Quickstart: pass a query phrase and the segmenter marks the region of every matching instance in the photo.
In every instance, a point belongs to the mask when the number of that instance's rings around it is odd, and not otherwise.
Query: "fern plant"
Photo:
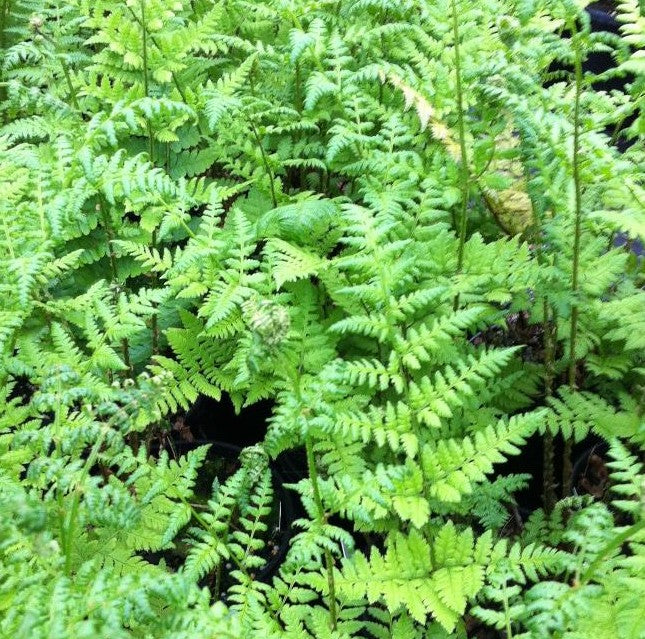
[[[0,380],[0,500],[5,513],[0,544],[0,634],[13,637],[100,637],[441,638],[477,637],[481,624],[500,637],[540,637],[640,636],[639,599],[642,595],[643,300],[642,262],[629,248],[643,239],[642,16],[634,0],[618,2],[621,36],[593,33],[582,1],[508,0],[415,2],[382,0],[70,1],[6,0],[0,3],[0,253]],[[243,453],[239,469],[201,504],[193,492],[207,449],[176,459],[156,449],[172,415],[188,410],[200,395],[231,400],[238,411],[262,399],[273,404],[265,439]],[[301,448],[307,471],[291,485],[303,504],[286,557],[273,577],[264,577],[266,535],[274,499],[269,460]],[[559,439],[577,443],[592,433],[609,441],[613,502],[569,496],[570,470],[557,481],[553,450]],[[500,467],[538,435],[544,436],[544,505],[523,522],[517,496],[532,478]],[[617,66],[601,75],[585,70],[588,57],[610,52]],[[625,90],[599,90],[605,80],[622,80]]]

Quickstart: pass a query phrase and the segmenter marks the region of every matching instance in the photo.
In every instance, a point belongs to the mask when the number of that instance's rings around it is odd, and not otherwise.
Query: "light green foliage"
[[[235,636],[235,623],[221,606],[210,607],[208,596],[183,575],[169,573],[163,566],[144,559],[141,551],[158,551],[172,546],[172,540],[190,517],[189,500],[198,468],[207,450],[199,448],[177,462],[163,456],[157,461],[147,460],[142,450],[137,456],[124,443],[123,435],[146,413],[159,384],[142,379],[139,390],[112,389],[94,411],[87,403],[80,411],[67,405],[76,392],[83,393],[71,371],[61,371],[52,393],[53,423],[44,421],[39,409],[45,405],[43,393],[34,399],[29,407],[3,397],[2,449],[0,503],[3,515],[0,551],[0,607],[1,611],[0,634],[4,637],[47,637],[134,636],[185,637],[191,632],[217,632],[219,636]],[[100,469],[108,476],[103,479],[95,473]]]
[[[645,237],[643,19],[637,0],[617,2],[621,36],[592,33],[583,0],[126,0],[0,0],[0,638],[63,638],[465,639],[489,631],[507,639],[640,638],[643,634],[643,490],[645,310],[642,261],[628,250]],[[582,440],[591,434],[609,441],[607,498],[569,497],[522,520],[514,497],[531,479],[499,468],[538,434]],[[265,440],[245,450],[235,471],[207,496],[194,493],[209,450],[200,446],[180,458],[162,450],[172,420],[202,396],[231,399],[237,411],[262,399],[273,403]],[[308,472],[289,488],[303,505],[302,517],[293,523],[288,551],[272,578],[263,578],[276,503],[272,458],[301,448],[305,451]],[[618,67],[599,76],[582,70],[589,55],[610,52]],[[599,80],[624,81],[624,90],[601,91]]]
[[[196,536],[198,540],[187,555],[185,569],[188,574],[200,577],[210,572],[224,560],[234,560],[239,569],[245,571],[256,569],[262,566],[261,560],[253,555],[253,551],[262,549],[262,541],[255,538],[258,533],[266,531],[268,525],[263,521],[269,513],[272,497],[271,474],[267,464],[268,460],[263,450],[250,448],[244,452],[243,467],[221,487],[217,489],[209,506],[212,512],[203,513],[198,521],[207,526],[206,529],[199,528],[189,531]],[[238,525],[233,526],[234,515]]]

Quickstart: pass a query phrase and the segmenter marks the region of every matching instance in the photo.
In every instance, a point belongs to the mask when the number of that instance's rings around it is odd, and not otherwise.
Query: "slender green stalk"
[[[102,426],[100,432],[89,453],[74,485],[70,492],[72,499],[61,526],[61,538],[63,554],[65,559],[64,568],[66,574],[71,575],[72,549],[77,522],[81,496],[83,492],[83,484],[96,463],[102,447],[111,429],[119,419],[129,419],[126,405],[117,410]],[[60,422],[61,404],[58,405],[55,418]],[[134,399],[130,405],[135,406],[139,401]],[[59,492],[59,502],[62,506],[62,499]]]
[[[581,576],[575,579],[572,587],[567,590],[555,601],[559,609],[563,609],[564,602],[593,580],[597,571],[607,559],[611,553],[622,546],[627,540],[636,535],[645,527],[645,519],[641,519],[631,526],[625,529],[608,542],[600,551]]]
[[[542,302],[542,320],[544,355],[544,389],[545,397],[550,398],[553,393],[553,384],[555,377],[555,346],[557,342],[557,318],[546,294],[545,293]],[[554,438],[552,433],[547,429],[542,439],[543,451],[543,486],[542,498],[545,511],[550,514],[556,504],[555,459]],[[538,264],[548,266],[545,256],[545,226],[544,211],[540,203],[531,199],[532,224],[535,229],[535,251]],[[481,175],[486,171],[494,156],[493,151]],[[478,175],[475,179],[480,179]]]
[[[329,170],[323,168],[321,178],[321,192],[329,197],[330,182],[331,178]],[[311,59],[317,69],[321,74],[326,75],[326,70],[320,55],[316,53],[315,49],[311,49]],[[293,26],[297,29],[304,31],[302,23],[296,14],[292,11],[288,9],[288,14],[291,19]],[[339,73],[337,76],[337,81],[339,88],[339,93],[334,93],[333,97],[342,108],[345,108],[338,96],[342,93],[342,78]],[[324,126],[320,131],[323,136],[327,133]],[[339,2],[338,9],[340,12],[340,7],[341,3]],[[356,146],[354,143],[353,147],[356,151]],[[357,155],[361,154],[357,150]]]
[[[8,19],[11,9],[11,0],[2,0],[2,2],[0,5],[0,49],[4,50],[6,48],[7,40],[6,31],[7,27]]]
[[[544,352],[544,391],[547,398],[552,396],[555,376],[555,348],[557,341],[557,318],[546,294],[543,299],[543,317],[542,321]],[[547,429],[543,438],[543,492],[542,496],[544,508],[547,513],[551,513],[556,504],[555,459],[554,438],[552,433]],[[544,211],[539,203],[532,202],[532,212],[533,224],[536,229],[536,254],[539,265],[545,264],[545,228]]]
[[[579,309],[577,296],[579,291],[579,271],[582,219],[582,182],[580,172],[580,138],[581,134],[580,107],[583,80],[582,67],[582,54],[577,37],[575,23],[572,27],[574,46],[575,95],[574,101],[572,166],[574,189],[574,214],[575,218],[574,227],[572,275],[571,288],[572,298],[572,308],[569,339],[569,356],[568,383],[571,389],[577,389],[576,377],[577,368],[576,351]],[[570,437],[565,443],[563,458],[563,495],[568,495],[571,489],[571,478],[572,468],[571,463],[572,441]]]
[[[464,99],[462,81],[459,25],[457,13],[457,0],[451,0],[452,16],[452,26],[454,43],[458,125],[460,152],[460,177],[462,196],[458,234],[459,238],[457,262],[457,272],[461,271],[463,266],[465,242],[467,229],[467,210],[470,188],[469,162],[466,141],[464,106]],[[454,311],[459,308],[459,295],[457,294],[454,300]]]
[[[68,576],[71,572],[72,546],[80,501],[80,497],[82,490],[82,483],[89,473],[96,461],[101,448],[109,431],[109,425],[106,424],[102,429],[81,471],[81,474],[73,492],[72,503],[65,518],[64,529],[64,535],[62,535],[63,548],[63,552],[65,559],[65,572]]]
[[[195,505],[188,502],[185,498],[180,496],[182,503],[189,508],[192,516],[202,527],[205,531],[211,529],[211,525],[205,520],[196,508]],[[250,573],[247,568],[234,553],[230,553],[229,558],[246,577],[250,581],[255,579],[254,575]],[[214,593],[215,598],[218,599],[221,591],[222,569],[222,562],[219,561],[216,571],[216,581]],[[234,508],[230,512],[226,522],[227,529],[231,527],[234,514]],[[268,609],[269,613],[277,623],[275,613],[270,609]],[[249,555],[249,549],[247,546],[246,554]]]
[[[575,88],[573,152],[572,163],[574,187],[574,206],[575,220],[573,254],[572,277],[571,289],[573,296],[573,301],[570,330],[570,356],[568,378],[569,384],[572,388],[576,386],[576,358],[575,354],[578,322],[578,302],[576,298],[579,288],[579,270],[581,235],[582,211],[582,188],[580,172],[580,102],[582,87],[582,62],[579,48],[576,48],[575,59]]]
[[[610,553],[617,549],[631,537],[635,536],[639,532],[645,527],[645,517],[630,527],[624,530],[610,541],[605,546],[598,554],[592,563],[588,567],[579,580],[579,586],[585,585],[593,579],[595,573],[602,563],[606,560]]]
[[[395,349],[397,344],[406,344],[406,338],[401,327],[397,325],[397,321],[393,307],[391,289],[388,276],[384,265],[387,261],[375,250],[375,262],[378,270],[380,290],[385,310],[385,315],[390,343]],[[410,395],[409,381],[407,373],[400,363],[398,368],[403,384],[403,396],[408,406],[411,402]],[[414,435],[416,436],[419,447],[422,447],[421,429],[416,412],[411,412],[411,425]],[[424,475],[424,495],[426,490],[425,473]]]
[[[553,435],[547,428],[543,440],[543,502],[545,511],[549,513],[553,510],[556,500],[555,487],[554,440]],[[554,339],[550,305],[545,297],[543,303],[543,330],[545,355],[544,359],[545,375],[545,394],[547,398],[552,395],[554,372]]]
[[[406,343],[407,337],[401,327],[397,325],[397,321],[392,304],[392,298],[388,276],[384,266],[386,262],[375,250],[375,264],[377,265],[382,299],[384,300],[385,314],[388,330],[388,338],[394,350],[397,345]],[[404,354],[399,351],[400,356],[399,360],[398,371],[401,377],[403,389],[402,396],[407,406],[411,404],[410,389],[410,380],[407,372],[401,363]],[[417,441],[420,450],[423,445],[422,429],[415,411],[412,411],[410,424]],[[423,465],[421,465],[422,489],[424,497],[429,500],[429,490],[430,486]],[[434,551],[431,544],[431,555],[434,562]]]
[[[295,65],[294,88],[294,104],[295,108],[299,114],[302,114],[304,108],[304,104],[302,88],[302,75],[300,62],[296,61]],[[301,188],[305,182],[305,168],[301,166],[298,170],[298,187]],[[304,135],[300,132],[297,135],[297,140],[300,141]]]
[[[145,0],[141,0],[140,4],[141,10],[141,20],[142,46],[143,74],[144,93],[145,97],[149,97],[149,77],[148,60],[147,27],[145,4]],[[149,155],[151,163],[154,163],[154,140],[152,128],[150,121],[148,119],[147,123],[149,146]]]
[[[113,248],[114,233],[109,216],[104,206],[103,199],[99,197],[98,207],[102,217],[103,223],[108,240],[107,245],[111,268],[111,279],[113,284],[118,284],[118,272],[116,259],[116,255]],[[128,338],[123,338],[121,342],[123,356],[124,362],[127,367],[129,377],[134,379],[134,373],[131,362]]]
[[[2,0],[0,7],[0,52],[1,50],[3,56],[7,45],[7,26],[11,8],[11,0]],[[6,99],[6,88],[3,82],[0,86],[0,104]]]
[[[79,105],[77,98],[77,93],[75,88],[73,85],[67,64],[63,59],[59,57],[59,58],[64,75],[70,94],[70,98],[74,107],[77,111],[81,111]]]
[[[320,523],[323,523],[325,519],[325,514],[318,483],[318,475],[313,450],[313,445],[310,437],[307,437],[305,441],[306,454],[309,474],[312,486],[314,499],[318,513]],[[335,631],[337,627],[337,617],[336,596],[335,583],[333,571],[333,560],[329,550],[325,549],[324,554],[325,564],[327,575],[329,594],[329,607],[330,625],[331,629]]]
[[[65,559],[64,568],[66,574],[71,575],[72,550],[81,498],[83,491],[83,484],[96,463],[102,447],[111,429],[119,419],[129,419],[126,406],[119,408],[101,428],[100,433],[88,455],[77,479],[69,494],[72,495],[71,503],[62,519],[60,532],[63,554]],[[59,403],[55,419],[60,421],[61,407]],[[58,495],[59,506],[63,508],[63,500],[60,491]],[[130,405],[134,406],[139,402],[135,398]]]
[[[77,92],[72,82],[68,66],[63,57],[60,56],[56,51],[57,45],[55,39],[44,33],[40,30],[38,30],[39,35],[40,35],[53,46],[57,59],[59,60],[68,89],[73,107],[78,111],[80,111],[80,109],[77,97]]]
[[[318,516],[319,523],[323,524],[326,519],[325,511],[320,492],[318,480],[318,473],[316,465],[311,437],[307,436],[305,439],[305,446],[309,478],[311,482],[314,500]],[[334,565],[331,553],[327,548],[324,552],[324,558],[328,584],[329,596],[329,618],[331,630],[335,631],[337,627],[338,613],[337,615],[336,592],[334,574]],[[291,372],[291,383],[298,401],[302,403],[300,380],[302,361]]]
[[[260,151],[262,162],[266,173],[269,179],[270,188],[273,207],[277,208],[277,200],[275,188],[275,177],[270,165],[265,151],[263,145],[263,140],[255,125],[255,124],[250,116],[246,116],[246,120],[250,127],[256,143]],[[252,95],[255,95],[254,73],[256,66],[254,62],[249,77],[250,90]]]
[[[13,239],[8,226],[7,221],[5,216],[2,216],[2,224],[4,232],[5,238],[5,245],[6,245],[12,260],[15,259],[15,255]]]
[[[145,0],[140,0],[140,7],[141,11],[139,23],[141,27],[142,39],[143,81],[145,97],[149,97],[149,79],[148,56],[148,39]],[[159,333],[157,312],[154,312],[151,318],[151,347],[153,356],[159,353]],[[154,136],[151,122],[147,119],[147,129],[149,148],[149,155],[150,161],[153,165],[155,161],[154,152]],[[153,231],[151,240],[152,248],[156,248],[157,242],[156,231]]]
[[[141,21],[142,43],[143,74],[144,90],[145,96],[149,97],[148,69],[147,50],[147,26],[145,8],[145,0],[141,0],[140,4],[141,10]]]
[[[65,512],[64,497],[63,492],[59,490],[56,495],[58,507],[58,518],[60,533],[61,546],[65,550],[67,542],[65,518]],[[62,385],[60,376],[57,376],[57,383],[56,406],[54,412],[54,432],[57,438],[61,436],[62,394]],[[52,458],[58,458],[60,450],[57,446],[53,451]],[[51,331],[51,323],[49,323],[49,328]]]
[[[277,198],[275,188],[275,177],[268,161],[268,158],[262,144],[262,140],[257,129],[251,119],[247,118],[249,124],[255,140],[260,152],[263,164],[269,180],[272,202],[274,208],[277,208]]]
[[[509,605],[507,589],[507,585],[505,581],[504,586],[504,591],[503,602],[505,618],[505,623],[506,639],[513,639],[512,627],[511,620],[511,615]]]
[[[294,97],[295,101],[295,107],[298,113],[302,113],[304,107],[302,91],[302,76],[300,62],[296,60],[295,67],[294,89],[295,95]]]
[[[104,227],[108,241],[107,243],[108,253],[110,261],[112,276],[112,280],[114,283],[118,282],[118,273],[116,261],[116,255],[115,255],[112,243],[114,239],[114,234],[107,211],[105,209],[101,198],[99,196],[99,202],[98,207],[102,217]]]
[[[378,87],[379,91],[378,96],[378,100],[381,105],[384,101],[384,83],[380,82]],[[380,54],[383,55],[386,50],[386,44],[384,35],[381,31],[380,38],[380,46],[381,44]],[[384,25],[388,23],[389,17],[389,11],[390,10],[386,9],[383,16],[382,24]]]
[[[189,104],[187,95],[178,78],[175,72],[171,70],[171,75],[173,83],[179,94],[182,100],[185,104]],[[157,50],[163,53],[161,46],[155,37],[152,33],[146,33],[146,44],[148,39],[155,46]],[[143,27],[142,22],[140,17],[132,8],[128,6],[129,11],[136,23]],[[200,119],[198,118],[196,123],[200,132],[205,138],[208,137],[208,133],[204,128]]]

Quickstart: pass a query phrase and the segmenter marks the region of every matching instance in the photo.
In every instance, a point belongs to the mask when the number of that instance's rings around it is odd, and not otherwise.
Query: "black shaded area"
[[[594,4],[586,9],[586,10],[590,17],[592,25],[592,29],[595,31],[606,31],[617,34],[619,33],[619,28],[620,24],[616,19],[612,11],[611,3],[592,3]]]
[[[613,15],[605,11],[598,9],[588,8],[587,11],[590,17],[592,31],[597,33],[602,32],[620,35],[620,24]],[[595,52],[588,55],[583,64],[583,70],[587,72],[591,72],[597,75],[608,71],[616,67],[616,63],[610,52]],[[627,83],[633,81],[633,76],[623,75],[625,76],[615,77],[605,81],[593,82],[594,89],[607,91],[616,90],[624,90]]]
[[[225,394],[219,401],[201,395],[185,416],[185,421],[196,438],[210,442],[224,442],[241,448],[261,443],[267,434],[268,420],[271,416],[274,404],[272,400],[262,400],[236,413],[233,403]],[[293,484],[308,476],[306,456],[303,448],[298,448],[281,453],[271,464],[279,473],[282,480],[286,485]],[[294,507],[296,518],[304,515],[300,500],[294,495]]]
[[[605,32],[616,36],[620,35],[620,24],[611,12],[597,8],[587,8],[586,11],[589,17],[592,32],[597,33]],[[598,74],[606,72],[616,67],[616,63],[610,52],[595,52],[588,55],[583,63],[583,71]],[[628,76],[613,78],[609,81],[597,82],[593,86],[599,90],[623,89],[628,81]],[[573,72],[573,68],[569,66],[554,65],[548,70],[552,72],[565,71]],[[567,37],[571,36],[570,30],[564,30],[563,35]],[[630,76],[629,81],[634,78]]]
[[[586,8],[590,18],[592,31],[596,33],[603,32],[619,36],[621,24],[610,11],[600,7],[613,4],[614,3],[595,3],[602,6]],[[583,64],[583,70],[598,75],[609,72],[618,66],[610,52],[596,52],[589,55]],[[604,80],[593,82],[593,88],[600,91],[610,92],[614,90],[621,91],[626,91],[628,85],[634,82],[635,78],[632,74],[620,73]],[[626,130],[635,120],[638,114],[634,113],[623,121],[615,130],[610,126],[605,132],[608,136],[612,137],[616,148],[621,152],[625,151],[635,142],[617,134]]]
[[[605,33],[619,36],[621,24],[609,10],[595,6],[586,8],[589,17],[592,33]],[[599,75],[609,72],[617,67],[616,61],[610,52],[595,52],[588,55],[583,62],[583,71]],[[633,75],[626,73],[620,73],[604,79],[593,82],[594,89],[609,92],[613,90],[625,91],[627,85],[632,83],[635,79]],[[573,67],[555,64],[548,71],[555,74],[562,71],[573,72]],[[622,129],[627,128],[633,119],[623,122]],[[565,31],[563,35],[570,36],[570,32]]]
[[[506,462],[495,467],[495,475],[503,475],[527,473],[532,476],[526,489],[515,493],[516,501],[524,517],[543,506],[543,484],[544,476],[542,435],[536,434],[527,440],[519,455],[509,458]],[[590,451],[600,446],[604,451],[606,446],[602,439],[594,435],[590,435],[573,446],[572,455],[573,472],[572,477],[572,487],[576,487],[579,476]],[[554,464],[556,488],[556,494],[558,498],[568,496],[561,494],[562,484],[563,457],[564,443],[563,438],[559,435],[554,438]]]
[[[260,401],[247,408],[242,409],[237,415],[233,403],[227,395],[223,395],[220,401],[215,400],[201,395],[185,416],[186,423],[195,437],[203,440],[224,442],[241,447],[251,446],[260,442],[264,439],[267,431],[267,421],[272,412],[273,402],[268,400]]]
[[[523,510],[532,511],[542,506],[543,464],[543,455],[542,436],[537,434],[532,436],[522,448],[521,453],[514,457],[510,457],[506,462],[495,467],[495,475],[505,476],[512,474],[521,474],[526,473],[532,476],[526,489],[514,494],[518,505]],[[561,442],[556,442],[556,463],[561,460],[562,450]],[[556,468],[556,479],[561,473],[561,463],[559,474]]]

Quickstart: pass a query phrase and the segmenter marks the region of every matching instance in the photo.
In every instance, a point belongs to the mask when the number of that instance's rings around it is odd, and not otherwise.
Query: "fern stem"
[[[66,574],[70,575],[71,571],[72,549],[72,544],[74,537],[74,533],[77,520],[78,509],[80,505],[81,483],[86,477],[97,460],[99,452],[109,431],[109,426],[107,423],[102,429],[83,467],[78,481],[73,491],[72,503],[65,520],[63,541],[63,551],[65,559],[64,568]]]
[[[508,596],[507,589],[507,584],[505,581],[504,586],[503,604],[505,617],[505,623],[506,639],[513,639],[512,627],[511,622],[511,616],[509,606]]]
[[[323,74],[325,74],[325,68],[320,57],[313,48],[311,52],[311,57],[317,69]],[[299,30],[304,32],[304,28],[301,21],[296,14],[292,10],[288,10],[289,17],[290,17],[294,26]]]
[[[302,90],[302,76],[300,62],[296,61],[295,65],[294,88],[294,94],[295,108],[298,113],[302,114],[304,108],[304,104]],[[300,189],[305,183],[305,176],[306,172],[305,167],[300,166],[298,170],[298,185]],[[298,142],[302,139],[302,134],[298,132],[297,137]]]
[[[183,102],[188,105],[188,100],[186,92],[179,81],[175,72],[170,71],[173,83],[179,94]],[[163,54],[163,50],[155,37],[152,33],[147,33],[146,38],[155,46],[157,50]],[[206,138],[208,135],[204,128],[201,120],[197,116],[197,120],[196,124],[201,134]],[[128,6],[127,8],[133,17],[133,18],[141,27],[142,23],[140,18],[132,8]]]
[[[295,96],[294,95],[295,102],[295,107],[298,113],[302,113],[303,109],[303,104],[302,87],[301,69],[299,61],[296,61],[295,66],[295,71],[294,86]]]
[[[0,6],[0,50],[3,56],[7,45],[7,36],[6,32],[7,28],[8,20],[11,10],[11,0],[2,0],[2,4]],[[7,93],[5,83],[0,83],[0,103],[3,103],[6,99]],[[4,112],[0,121],[0,122],[4,121]],[[0,80],[2,76],[0,73]]]
[[[64,558],[64,570],[67,575],[71,574],[72,546],[82,491],[82,484],[97,461],[101,449],[111,428],[119,418],[130,419],[125,407],[120,407],[101,428],[100,433],[96,440],[81,469],[77,480],[70,492],[72,496],[72,502],[69,508],[61,526],[61,539]],[[138,400],[133,400],[131,404],[136,405]],[[57,411],[60,416],[60,405]]]
[[[61,545],[63,550],[67,547],[67,531],[65,523],[66,518],[65,513],[64,496],[61,490],[57,491],[58,517],[60,532]],[[56,406],[54,412],[54,431],[56,438],[61,437],[61,431],[60,427],[61,423],[62,401],[61,399],[62,391],[61,379],[58,375],[57,383]],[[52,456],[57,458],[58,449],[56,448]],[[49,327],[51,331],[51,323]]]
[[[185,104],[187,102],[187,97],[185,92],[179,82],[174,71],[171,71],[171,75],[173,82],[181,97]],[[152,43],[159,51],[163,53],[163,51],[155,38],[153,34],[146,33],[145,40],[149,39]],[[133,10],[129,5],[127,8],[135,20],[139,25],[143,27],[143,24],[139,16]]]
[[[553,383],[555,376],[555,344],[557,340],[557,318],[554,313],[546,293],[543,299],[543,319],[542,323],[544,352],[544,385],[545,397],[551,397],[553,390]],[[554,437],[547,427],[542,441],[543,447],[543,492],[542,496],[544,509],[547,513],[551,513],[556,504],[555,459]],[[537,231],[536,246],[537,263],[543,265],[545,261],[544,256],[545,236],[543,212],[541,206],[532,199],[532,213],[533,223]]]
[[[222,562],[220,561],[217,566],[216,571],[214,589],[214,598],[218,600],[221,596],[222,574]]]
[[[569,352],[568,384],[572,390],[577,389],[576,372],[577,368],[576,349],[579,310],[577,297],[579,289],[579,271],[581,236],[582,220],[582,185],[580,171],[580,105],[583,79],[582,70],[582,56],[574,23],[572,29],[575,44],[574,49],[575,94],[574,101],[573,144],[572,165],[574,189],[574,210],[575,218],[573,252],[571,291],[572,295],[572,307],[569,340],[570,347]],[[569,495],[571,488],[571,476],[572,468],[571,463],[572,439],[568,438],[565,443],[563,455],[563,496]]]
[[[645,517],[631,526],[626,528],[607,543],[598,553],[595,558],[589,565],[581,577],[575,578],[572,587],[567,590],[555,601],[559,609],[563,609],[564,602],[580,590],[580,588],[585,586],[593,579],[595,574],[598,569],[606,560],[611,553],[622,546],[629,538],[634,536],[640,532],[645,526]]]
[[[65,61],[61,58],[59,58],[64,75],[70,94],[70,98],[74,107],[78,111],[80,111],[79,103],[78,103],[76,90],[72,82],[68,67]]]
[[[7,223],[6,218],[3,214],[2,218],[2,222],[5,238],[5,242],[11,258],[12,260],[15,259],[15,253],[13,243],[13,239],[10,232]]]
[[[407,340],[402,328],[397,325],[397,321],[392,304],[392,296],[388,277],[384,265],[387,261],[377,252],[375,247],[374,252],[375,261],[378,271],[380,289],[385,311],[385,315],[390,345],[393,350],[397,350],[397,344],[405,344]],[[411,405],[410,392],[410,383],[407,372],[401,363],[399,363],[399,370],[401,377],[403,389],[403,395],[406,405]],[[423,444],[420,424],[416,412],[412,411],[410,418],[411,427],[420,450]],[[428,485],[423,463],[420,468],[422,477],[424,498],[428,499]],[[399,352],[401,362],[403,353]],[[382,347],[379,340],[379,352]],[[380,359],[384,359],[383,354]]]
[[[6,30],[8,21],[8,17],[10,13],[11,9],[11,0],[2,0],[2,3],[0,7],[0,49],[5,50],[7,42]]]
[[[543,502],[545,511],[549,513],[553,510],[556,501],[555,488],[555,475],[554,460],[555,456],[553,435],[547,428],[543,438]],[[545,375],[545,394],[547,398],[551,396],[554,376],[554,353],[553,330],[550,307],[546,296],[543,301],[543,330],[545,355],[544,359]]]
[[[78,111],[80,111],[79,104],[77,98],[77,92],[72,82],[68,66],[64,59],[58,54],[56,54],[57,59],[59,60],[70,95],[70,99],[74,108]],[[57,45],[55,39],[39,30],[38,32],[44,39],[50,43],[56,52]]]
[[[114,232],[102,199],[99,195],[99,208],[108,240],[107,245],[111,268],[112,280],[112,284],[118,284],[118,272],[116,258],[112,243],[114,239]],[[132,380],[134,378],[129,349],[129,344],[128,339],[124,337],[121,341],[122,350],[124,362],[128,371],[128,375]]]
[[[598,554],[592,563],[587,568],[580,579],[579,586],[585,585],[590,582],[598,568],[605,560],[611,552],[618,548],[630,538],[636,534],[645,527],[645,517],[628,528],[624,530],[605,545],[603,549]]]
[[[269,182],[273,208],[277,208],[277,200],[274,182],[275,178],[263,146],[263,141],[253,121],[249,115],[246,119],[251,129],[257,145],[260,151],[262,162],[269,180]],[[254,73],[256,66],[254,62],[249,77],[249,79],[251,94],[255,96],[254,77]]]
[[[102,218],[108,241],[107,243],[108,253],[110,261],[112,276],[112,280],[114,283],[118,282],[118,273],[116,261],[116,256],[114,252],[112,243],[114,239],[114,235],[107,212],[106,212],[101,198],[99,198],[99,208]]]
[[[582,209],[582,189],[579,158],[580,148],[580,103],[582,84],[582,63],[579,48],[576,48],[575,63],[575,91],[574,114],[574,131],[572,164],[575,198],[575,223],[573,253],[572,278],[571,288],[573,299],[570,332],[570,355],[568,380],[571,387],[576,388],[576,361],[575,352],[577,336],[578,314],[578,302],[576,298],[579,287],[579,270],[581,235]]]
[[[463,266],[465,242],[467,227],[467,210],[470,187],[470,180],[466,139],[464,109],[464,100],[461,71],[460,39],[456,0],[451,0],[452,16],[452,26],[454,42],[458,124],[460,152],[460,166],[462,198],[458,232],[459,238],[457,262],[457,272],[461,271]],[[457,310],[459,306],[459,293],[454,298],[453,309]]]
[[[140,0],[141,16],[140,22],[142,37],[143,82],[145,98],[149,98],[149,81],[147,29],[145,0]],[[151,348],[153,356],[158,354],[159,336],[158,319],[156,309],[151,318]],[[154,166],[155,159],[154,154],[154,139],[152,127],[149,118],[146,122],[147,127],[149,150],[149,158],[152,165]],[[153,249],[157,247],[157,240],[156,231],[152,232],[151,244]],[[158,280],[155,274],[154,281]]]
[[[318,483],[318,474],[316,466],[311,438],[307,437],[305,440],[305,445],[308,468],[314,499],[318,513],[319,521],[322,524],[325,520],[325,514]],[[329,591],[329,612],[331,629],[335,631],[337,627],[337,619],[336,598],[335,583],[333,571],[333,560],[329,549],[324,549],[324,555]]]
[[[149,79],[147,33],[147,25],[145,7],[145,0],[140,0],[141,16],[142,49],[143,71],[143,76],[144,94],[147,99],[149,96]],[[154,141],[152,127],[148,118],[146,122],[148,136],[149,154],[150,162],[154,164]]]
[[[145,96],[149,97],[148,69],[147,48],[147,31],[145,7],[145,0],[141,0],[140,4],[141,10],[141,21],[142,43],[143,74],[144,92]]]
[[[189,502],[185,497],[180,495],[179,497],[184,505],[187,506],[191,513],[191,515],[202,527],[206,532],[212,528],[211,524],[200,514],[195,505]],[[250,582],[256,578],[249,572],[247,568],[233,551],[228,557],[247,578]],[[219,598],[221,589],[222,569],[221,559],[217,567],[215,588],[214,589],[215,598]],[[235,508],[232,508],[229,512],[226,523],[227,529],[231,527],[234,512]],[[271,609],[267,608],[269,613],[277,624],[278,620],[275,614]],[[251,553],[250,546],[248,544],[244,554],[248,557]],[[259,515],[254,522],[257,523]]]
[[[555,458],[554,437],[547,427],[543,440],[543,499],[544,509],[546,513],[552,513],[556,502],[555,485],[555,466],[554,462]]]
[[[262,141],[258,131],[251,119],[247,117],[247,120],[250,126],[257,145],[260,151],[263,164],[269,180],[273,208],[277,208],[277,200],[274,182],[275,178],[272,170],[269,164],[267,156],[262,144]]]
[[[378,90],[378,100],[379,104],[383,104],[384,98],[384,83],[379,81]],[[382,31],[379,37],[381,49],[379,54],[383,56],[386,49],[385,39]],[[383,15],[382,24],[384,25],[388,23],[389,17],[389,10],[390,9],[386,8]]]
[[[154,305],[154,312],[151,318],[151,343],[152,355],[158,354],[159,350],[159,335],[158,318],[156,305]],[[151,243],[152,247],[156,249],[157,243],[157,236],[156,230],[152,232]],[[154,277],[154,281],[157,282],[158,278],[155,272]]]

